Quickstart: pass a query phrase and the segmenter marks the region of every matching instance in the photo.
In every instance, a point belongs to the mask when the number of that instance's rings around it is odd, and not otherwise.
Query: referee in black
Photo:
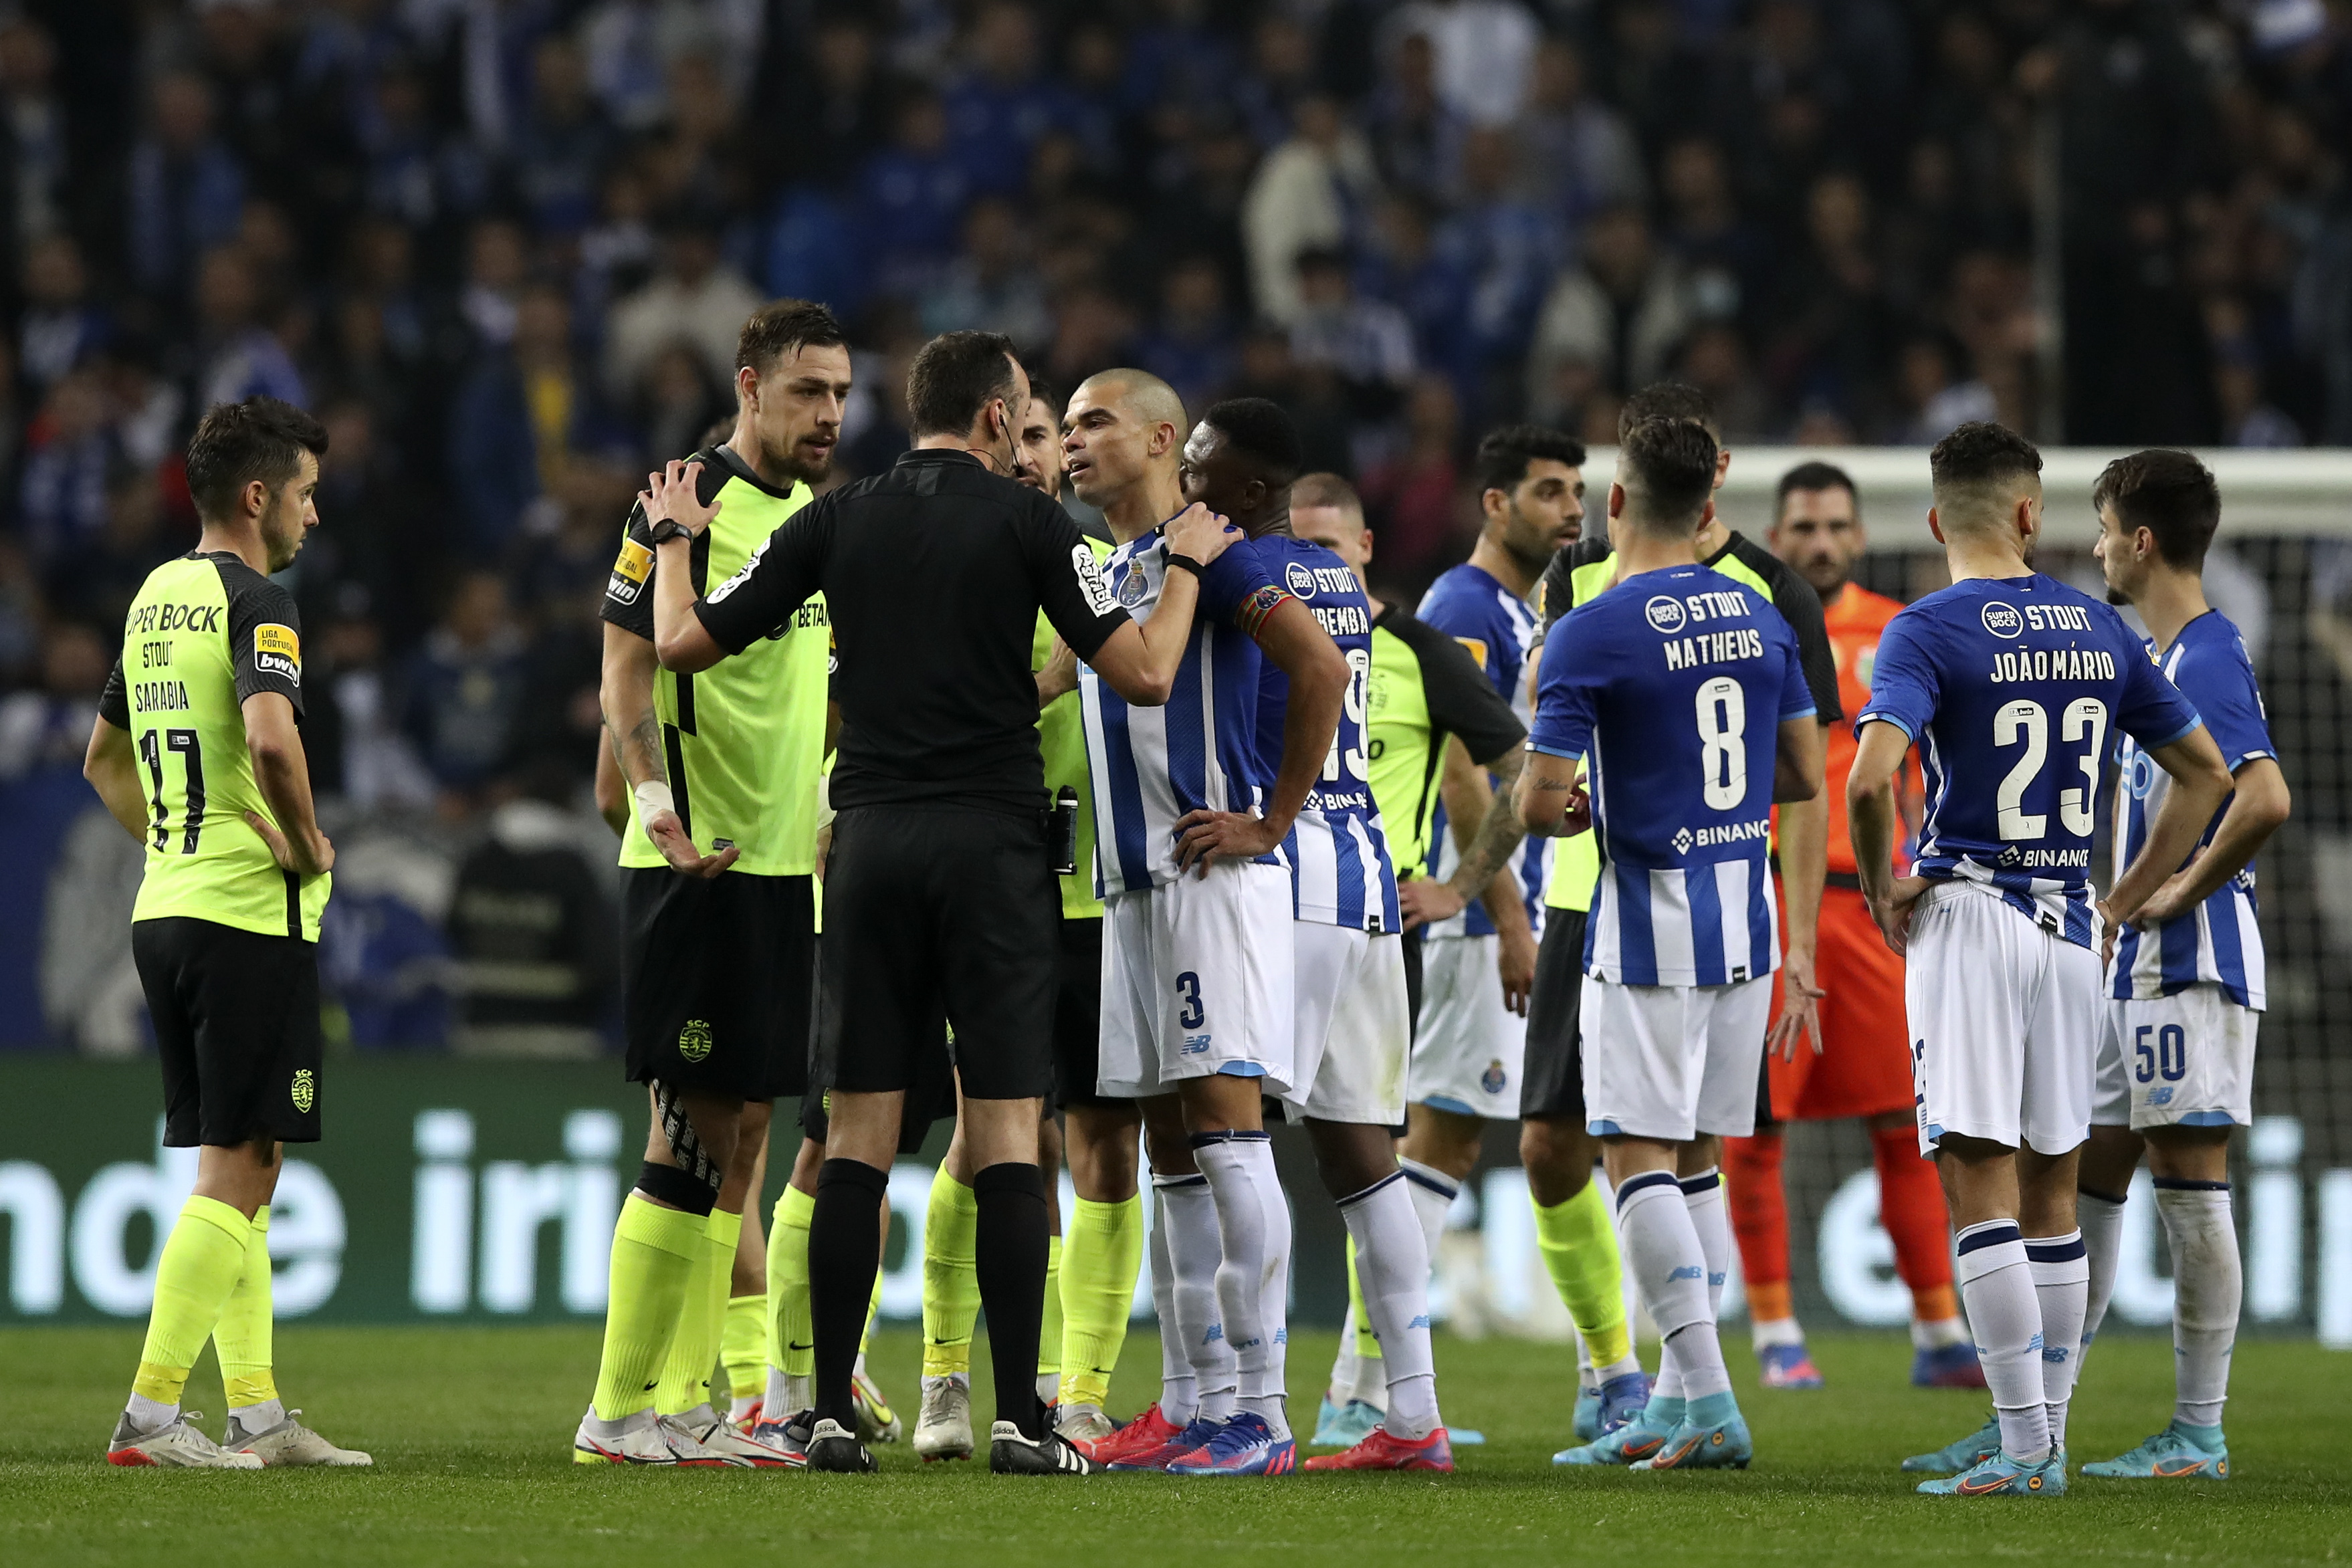
[[[943,1051],[937,1019],[952,1024],[976,1198],[978,1284],[990,1325],[997,1406],[990,1468],[1001,1473],[1088,1473],[1093,1463],[1048,1429],[1034,1385],[1049,1235],[1036,1138],[1043,1096],[1050,1091],[1059,902],[1048,836],[1030,652],[1040,610],[1076,653],[1131,704],[1164,704],[1192,627],[1196,578],[1178,572],[1147,628],[1115,602],[1076,525],[1052,500],[1014,478],[1029,381],[1002,334],[955,331],[927,343],[910,367],[906,398],[915,445],[893,468],[826,495],[782,524],[737,575],[697,599],[685,561],[717,507],[701,500],[692,465],[672,464],[641,498],[663,569],[656,573],[656,652],[666,669],[699,672],[789,625],[799,604],[822,591],[837,640],[842,732],[830,794],[837,814],[827,874],[814,1080],[832,1086],[832,1112],[809,1239],[817,1400],[808,1462],[816,1470],[871,1471],[875,1462],[855,1435],[852,1369],[879,1255],[879,1221],[905,1097],[927,1055]],[[1169,526],[1173,560],[1198,570],[1225,548],[1224,522],[1196,507]]]

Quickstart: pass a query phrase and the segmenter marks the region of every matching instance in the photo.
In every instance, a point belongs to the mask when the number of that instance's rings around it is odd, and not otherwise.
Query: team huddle
[[[1579,1340],[1570,1467],[1746,1468],[1756,1455],[1717,1328],[1737,1239],[1765,1385],[1819,1386],[1790,1304],[1780,1129],[1790,1119],[1865,1119],[1914,1326],[1914,1383],[1990,1391],[1984,1428],[1902,1466],[1952,1496],[2063,1492],[2066,1408],[2115,1275],[2124,1194],[2145,1152],[2178,1269],[2178,1406],[2164,1432],[2086,1475],[2226,1477],[2221,1416],[2241,1285],[2225,1162],[2229,1128],[2247,1124],[2263,978],[2252,860],[2289,809],[2244,643],[2199,587],[2221,501],[2194,457],[2156,450],[2116,461],[2094,493],[2110,607],[2037,571],[2041,455],[1998,425],[1962,425],[1928,457],[1951,586],[1904,608],[1847,580],[1865,544],[1853,482],[1819,463],[1782,478],[1767,549],[1716,516],[1729,455],[1703,395],[1666,383],[1628,400],[1602,526],[1586,515],[1585,448],[1556,431],[1506,426],[1477,447],[1478,542],[1410,612],[1369,592],[1374,537],[1344,479],[1304,471],[1300,436],[1277,404],[1234,398],[1192,419],[1165,382],[1126,368],[1049,390],[992,333],[948,333],[916,357],[907,396],[915,451],[821,499],[853,374],[844,333],[822,307],[781,300],[744,324],[732,431],[647,481],[605,592],[600,803],[620,834],[627,1069],[652,1103],[643,1166],[615,1227],[603,1355],[572,1449],[579,1462],[866,1471],[905,1426],[866,1369],[890,1157],[954,1119],[923,1230],[925,1364],[911,1444],[926,1461],[973,1457],[970,1348],[985,1306],[997,1402],[987,1456],[1005,1474],[1450,1470],[1475,1434],[1444,1424],[1430,1334],[1431,1258],[1490,1121],[1517,1122],[1541,1252]],[[268,1206],[282,1144],[320,1135],[314,935],[332,860],[300,777],[299,625],[272,583],[308,529],[324,433],[260,399],[209,413],[189,462],[206,538],[148,580],[90,746],[89,777],[149,857],[134,945],[163,1051],[172,1143],[203,1145],[198,1188],[163,1249],[149,1342],[109,1458],[125,1465],[362,1464],[285,1413],[268,1372]],[[1311,1433],[1292,1429],[1286,1363],[1292,1222],[1268,1127],[1301,1125],[1349,1238],[1349,1316]],[[1108,1397],[1147,1251],[1162,1360],[1159,1398],[1121,1422]],[[221,1351],[232,1422],[215,1444],[178,1396],[207,1338]],[[919,673],[917,643],[946,621],[1009,669]],[[796,1108],[791,1177],[764,1226],[757,1209],[780,1097]],[[2090,864],[2110,764],[2115,873],[2101,903]],[[927,609],[900,627],[862,610],[896,573]],[[1645,1370],[1624,1310],[1626,1272],[1662,1345]],[[209,803],[184,704],[218,756]],[[142,672],[167,665],[190,682],[164,703]],[[223,614],[141,617],[195,593]]]

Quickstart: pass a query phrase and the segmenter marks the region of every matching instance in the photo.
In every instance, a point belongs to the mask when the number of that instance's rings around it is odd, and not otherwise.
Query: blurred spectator
[[[1958,381],[1954,378],[1951,355],[1944,344],[1935,337],[1921,337],[1905,345],[1899,363],[1902,404],[1912,412],[1908,422],[1893,437],[1903,444],[1930,446],[1962,423],[1996,420],[2000,410],[1990,388],[1979,379]]]
[[[1528,356],[1527,394],[1529,415],[1539,422],[1558,422],[1572,401],[1563,392],[1563,378],[1574,366],[1588,369],[1608,388],[1621,393],[1659,379],[1696,314],[1690,286],[1677,261],[1654,245],[1647,220],[1637,207],[1615,208],[1597,218],[1587,232],[1582,264],[1561,271],[1545,298]]]
[[[206,254],[200,267],[196,294],[201,361],[195,386],[200,405],[241,401],[251,395],[268,395],[299,405],[308,401],[302,378],[277,334],[256,319],[262,299],[251,260],[242,248],[224,246]]]
[[[1433,48],[1426,33],[1408,32],[1387,48],[1382,81],[1369,108],[1369,131],[1379,172],[1387,184],[1408,194],[1430,200],[1438,199],[1453,182],[1466,122],[1441,99],[1436,84]]]
[[[61,612],[95,627],[109,629],[110,641],[120,634],[129,606],[150,572],[174,552],[165,540],[163,493],[153,469],[125,465],[113,474],[107,486],[107,517],[102,529],[83,538],[61,557],[51,573],[51,600]],[[185,538],[182,548],[192,548],[195,540]]]
[[[36,392],[44,392],[105,342],[109,334],[106,315],[89,301],[87,274],[79,246],[68,234],[50,234],[35,241],[26,251],[23,283],[26,304],[18,327],[18,366],[26,385]],[[0,42],[0,58],[5,58],[5,44]]]
[[[78,769],[88,747],[100,696],[112,666],[111,636],[80,622],[54,622],[42,635],[40,688],[16,692],[0,699],[0,779],[15,779],[40,768],[70,766]]]
[[[1299,256],[1300,308],[1291,326],[1292,360],[1300,368],[1326,368],[1340,377],[1363,418],[1382,419],[1394,410],[1416,371],[1412,328],[1401,309],[1381,300],[1356,298],[1345,257],[1336,250],[1311,249]]]
[[[150,293],[169,297],[184,289],[195,256],[234,237],[246,193],[246,172],[214,131],[214,90],[200,75],[173,71],[159,78],[151,91],[147,130],[131,152],[129,170],[128,256],[132,277]]]
[[[19,523],[37,559],[48,559],[75,549],[104,527],[107,514],[106,485],[121,448],[110,422],[110,401],[103,379],[95,368],[70,372],[55,382],[29,430],[20,484]]]
[[[1293,135],[1266,156],[1249,187],[1241,219],[1257,313],[1284,326],[1295,322],[1302,307],[1297,277],[1298,257],[1307,249],[1339,247],[1348,239],[1351,207],[1370,193],[1376,181],[1368,149],[1347,126],[1337,102],[1319,96],[1299,105]]]
[[[1138,364],[1168,381],[1188,410],[1204,409],[1234,379],[1237,365],[1234,329],[1225,300],[1225,285],[1222,269],[1209,257],[1194,256],[1177,261],[1164,276],[1158,320],[1138,341],[1134,352]]]
[[[937,96],[919,90],[910,93],[898,111],[891,145],[869,158],[860,178],[855,232],[879,287],[903,294],[918,290],[936,277],[949,257],[970,185],[961,165],[948,149],[948,121]]]
[[[1527,95],[1531,64],[1540,35],[1534,16],[1516,0],[1409,0],[1390,16],[1391,37],[1420,36],[1428,39],[1432,50],[1434,84],[1445,105],[1475,127],[1507,125],[1517,115]]]
[[[721,259],[717,235],[705,223],[688,219],[676,223],[664,241],[662,268],[640,289],[620,301],[611,312],[604,364],[607,389],[615,399],[627,396],[655,354],[673,344],[685,344],[699,356],[704,371],[714,381],[732,381],[737,340],[745,318],[761,303],[758,292]]]
[[[1558,214],[1527,202],[1510,190],[1512,152],[1506,132],[1483,128],[1464,138],[1456,209],[1439,229],[1433,244],[1445,265],[1462,278],[1465,304],[1461,329],[1465,371],[1456,381],[1481,420],[1517,402],[1517,388],[1505,392],[1487,384],[1492,371],[1515,372],[1549,282],[1562,260],[1565,235]]]
[[[1401,453],[1369,468],[1360,486],[1368,513],[1381,538],[1382,582],[1399,584],[1424,584],[1451,552],[1456,528],[1462,438],[1460,411],[1454,386],[1446,378],[1428,374],[1417,381],[1405,408],[1405,441]]]
[[[446,611],[416,655],[407,680],[405,728],[443,795],[444,810],[460,810],[475,803],[507,764],[524,688],[526,638],[512,616],[505,578],[493,570],[473,570],[459,577],[450,590]]]
[[[1042,73],[1035,19],[1028,6],[1010,0],[989,0],[976,9],[962,54],[972,66],[948,87],[944,103],[948,131],[969,189],[977,194],[1011,195],[1021,192],[1035,143],[1048,130],[1070,118],[1062,89]]]
[[[450,413],[448,458],[452,474],[462,476],[454,497],[477,541],[498,545],[526,526],[526,511],[554,482],[572,449],[599,444],[611,431],[594,383],[579,364],[571,340],[571,312],[562,295],[548,287],[527,287],[519,298],[511,343],[481,355],[459,389]]]
[[[1647,193],[1641,152],[1624,120],[1587,93],[1582,57],[1567,39],[1548,38],[1536,49],[1529,99],[1512,130],[1516,163],[1515,183],[1520,193],[1536,205],[1559,213],[1572,229],[1602,208],[1642,201]]]
[[[306,706],[306,737],[314,725],[321,732],[310,756],[314,780],[362,811],[394,811],[430,807],[436,799],[437,784],[400,725],[404,700],[401,685],[387,668],[384,634],[364,589],[352,582],[338,590],[311,640],[311,695]]]
[[[68,111],[56,89],[57,48],[52,34],[37,22],[20,14],[0,23],[0,186],[12,208],[6,226],[19,247],[27,247],[62,233],[73,215],[72,161]]]
[[[922,299],[922,326],[928,334],[971,328],[1004,333],[1026,352],[1041,347],[1053,337],[1053,322],[1019,214],[1010,202],[988,195],[973,202],[965,215],[961,253]]]
[[[518,131],[513,157],[518,192],[538,231],[544,235],[569,236],[585,230],[595,218],[599,174],[613,152],[614,137],[589,97],[585,58],[576,41],[557,34],[540,40],[533,57],[533,88],[530,109]]]
[[[518,298],[528,276],[529,261],[525,238],[519,225],[506,219],[490,219],[474,225],[467,242],[466,279],[456,302],[464,337],[455,357],[461,359],[506,346],[517,333]]]

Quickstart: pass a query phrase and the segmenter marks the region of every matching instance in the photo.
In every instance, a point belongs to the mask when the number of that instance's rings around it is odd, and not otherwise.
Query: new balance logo
[[[1184,1036],[1181,1047],[1182,1054],[1203,1054],[1210,1049],[1212,1036],[1208,1034]]]
[[[1225,1337],[1221,1323],[1210,1325],[1204,1335],[1203,1343],[1220,1343]]]
[[[1696,1266],[1689,1266],[1673,1270],[1668,1276],[1669,1281],[1687,1280],[1702,1280],[1705,1275],[1704,1268]]]
[[[2065,1346],[2045,1347],[2042,1352],[2042,1359],[2048,1364],[2064,1364],[2069,1358],[2070,1352]]]
[[[1409,1325],[1409,1329],[1426,1329],[1431,1327],[1431,1317],[1426,1313],[1417,1315],[1413,1318]]]

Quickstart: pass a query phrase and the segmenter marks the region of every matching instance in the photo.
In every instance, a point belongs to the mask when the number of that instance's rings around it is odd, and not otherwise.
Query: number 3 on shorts
[[[1175,977],[1175,985],[1182,1006],[1178,1020],[1180,1028],[1188,1030],[1200,1029],[1205,1020],[1205,1010],[1202,1002],[1197,972],[1184,971]]]

